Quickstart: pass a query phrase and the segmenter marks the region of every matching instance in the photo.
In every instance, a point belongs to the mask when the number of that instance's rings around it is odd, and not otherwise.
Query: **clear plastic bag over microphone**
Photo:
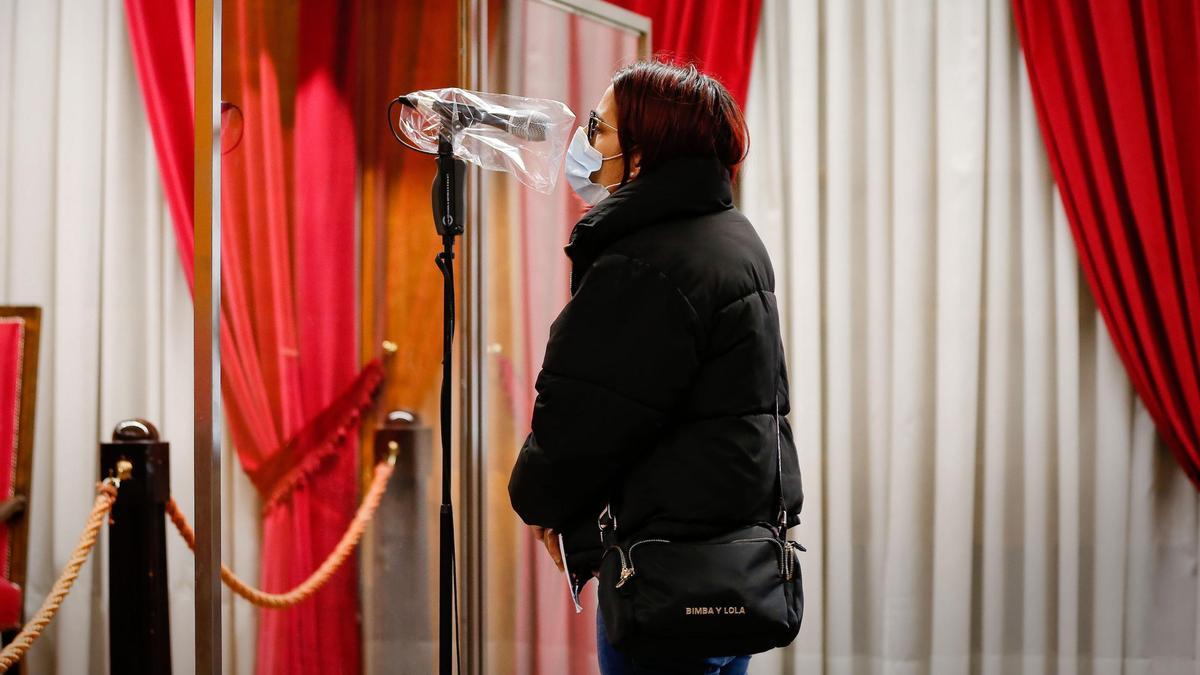
[[[486,169],[512,173],[522,183],[540,192],[552,193],[560,173],[564,154],[575,125],[575,115],[566,105],[558,101],[471,91],[458,88],[414,91],[407,95],[408,105],[399,106],[399,132],[421,151],[437,152],[440,132],[449,125],[453,132],[453,153],[455,157]]]

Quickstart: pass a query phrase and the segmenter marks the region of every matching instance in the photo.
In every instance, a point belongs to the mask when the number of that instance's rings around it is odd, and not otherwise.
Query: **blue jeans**
[[[751,656],[708,657],[684,662],[677,660],[664,664],[636,663],[628,656],[618,651],[608,642],[601,613],[597,610],[597,651],[601,675],[746,675]]]

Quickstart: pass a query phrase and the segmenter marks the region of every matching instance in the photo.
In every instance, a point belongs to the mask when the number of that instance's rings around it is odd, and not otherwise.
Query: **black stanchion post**
[[[160,440],[157,429],[147,420],[133,419],[120,422],[113,431],[112,441],[100,445],[101,479],[114,475],[121,480],[119,494],[111,512],[108,546],[110,672],[124,675],[167,674],[171,673],[166,566],[165,506],[169,496],[169,444]]]
[[[432,519],[427,504],[434,487],[431,483],[434,456],[432,429],[421,422],[415,412],[393,409],[375,432],[374,443],[375,462],[385,461],[395,452],[394,472],[375,517],[363,540],[361,552],[364,672],[370,675],[429,675],[435,672],[436,635],[429,619],[429,600],[432,590],[428,560]]]

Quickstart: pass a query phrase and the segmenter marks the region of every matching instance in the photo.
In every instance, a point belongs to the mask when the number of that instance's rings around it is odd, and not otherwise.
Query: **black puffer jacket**
[[[592,209],[575,226],[565,250],[573,262],[571,298],[553,324],[538,381],[531,429],[508,483],[512,506],[525,522],[563,531],[572,566],[591,566],[600,558],[597,517],[610,499],[622,536],[709,537],[750,522],[775,521],[778,510],[774,408],[777,393],[780,413],[784,493],[790,527],[798,522],[802,493],[798,464],[787,416],[789,401],[773,269],[767,251],[749,221],[732,206],[731,182],[725,168],[714,158],[685,158],[666,163],[630,182]]]

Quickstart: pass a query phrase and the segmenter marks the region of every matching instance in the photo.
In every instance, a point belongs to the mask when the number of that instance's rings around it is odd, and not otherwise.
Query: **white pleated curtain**
[[[0,3],[0,304],[36,304],[45,310],[36,418],[26,617],[37,609],[74,548],[92,502],[98,470],[97,442],[109,439],[116,422],[129,417],[147,417],[171,444],[171,490],[190,519],[193,501],[192,304],[180,266],[128,42],[123,3],[118,0],[8,0]],[[107,576],[104,542],[88,563],[53,623],[28,654],[25,673],[40,674],[107,673]],[[224,557],[251,581],[258,573],[258,497],[229,452],[223,464]],[[173,673],[194,672],[193,557],[176,533],[168,530],[168,571]],[[253,673],[256,634],[254,609],[225,593],[225,673]]]
[[[790,364],[794,425],[806,490],[804,522],[795,533],[810,548],[803,565],[807,598],[805,625],[794,647],[754,658],[752,673],[1193,673],[1198,672],[1197,495],[1156,438],[1152,423],[1133,393],[1078,268],[1073,242],[1048,170],[1007,0],[766,0],[748,105],[752,147],[741,185],[741,205],[763,234],[776,265]]]

